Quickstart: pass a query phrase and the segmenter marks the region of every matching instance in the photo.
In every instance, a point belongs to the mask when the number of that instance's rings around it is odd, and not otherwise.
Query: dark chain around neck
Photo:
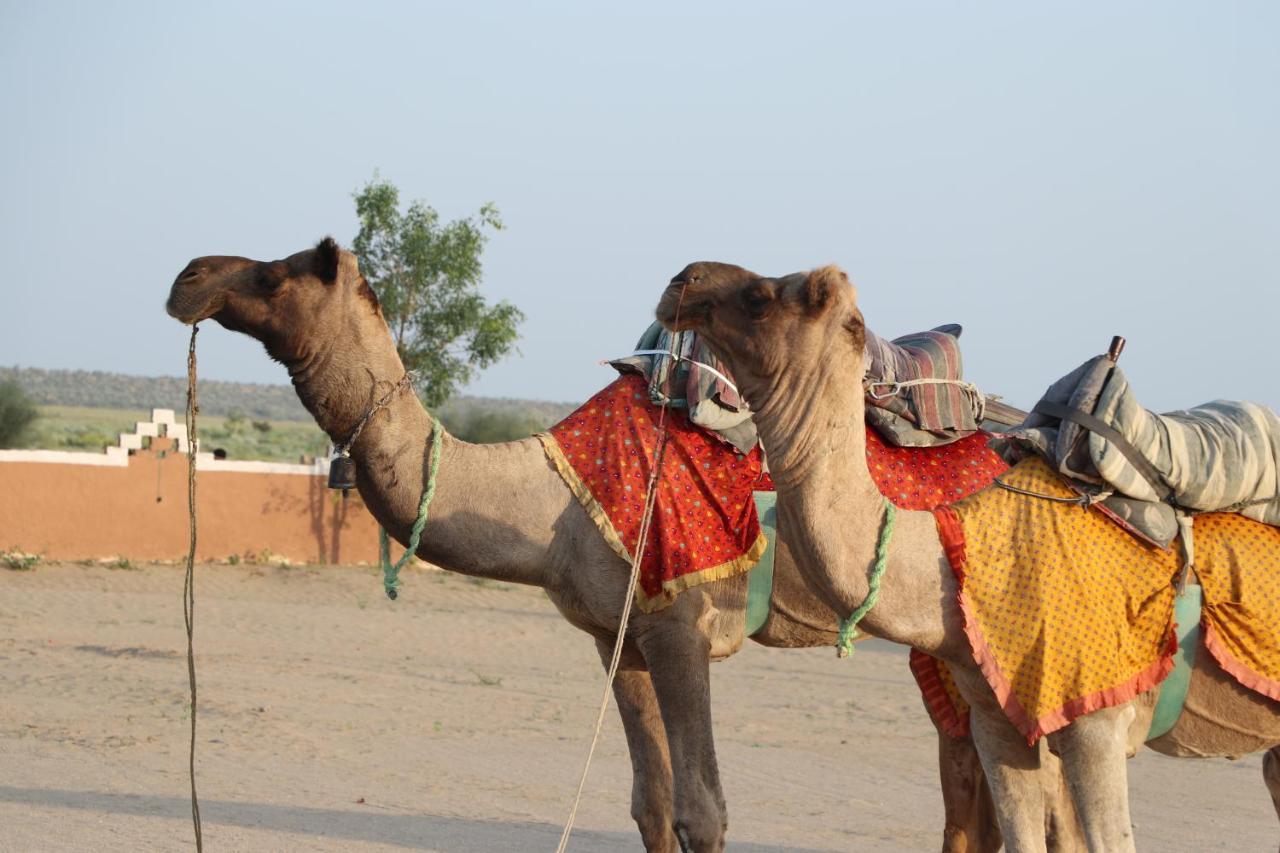
[[[335,453],[340,456],[347,453],[375,413],[388,407],[392,399],[401,391],[412,384],[414,376],[413,371],[407,371],[401,379],[381,398],[376,402],[370,408],[357,423],[351,432],[348,438],[335,448]]]

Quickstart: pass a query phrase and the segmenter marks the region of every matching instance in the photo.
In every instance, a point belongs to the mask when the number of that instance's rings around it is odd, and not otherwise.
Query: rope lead
[[[420,502],[417,517],[412,527],[406,551],[393,565],[390,559],[390,548],[389,537],[385,529],[380,527],[380,563],[384,578],[384,588],[388,598],[394,601],[398,595],[399,579],[398,575],[403,566],[416,554],[422,533],[428,518],[428,511],[436,490],[437,477],[440,461],[443,432],[443,428],[438,418],[433,417],[432,446],[427,482]]]
[[[886,499],[882,499],[885,505],[886,513],[877,544],[876,561],[870,576],[868,595],[859,607],[848,617],[841,622],[838,640],[836,646],[839,659],[851,656],[853,652],[854,642],[858,635],[857,624],[878,602],[882,578],[887,566],[889,544],[893,534],[896,518],[896,507]]]

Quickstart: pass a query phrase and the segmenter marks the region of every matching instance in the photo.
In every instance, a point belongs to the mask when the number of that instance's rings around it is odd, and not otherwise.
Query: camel
[[[827,606],[839,614],[850,614],[868,599],[871,573],[886,511],[859,449],[864,445],[864,400],[860,382],[865,331],[854,288],[840,269],[832,266],[772,279],[726,263],[690,264],[670,282],[659,303],[656,317],[669,328],[696,330],[726,364],[752,408],[779,496],[779,532],[789,543],[795,563]],[[860,631],[920,649],[947,662],[971,708],[972,733],[990,785],[1005,843],[1010,851],[1044,851],[1043,798],[1036,780],[1037,753],[1006,719],[974,659],[964,630],[956,586],[931,512],[898,512],[878,601],[861,621]],[[1126,757],[1137,751],[1150,727],[1155,689],[1128,703],[1082,716],[1047,738],[1062,765],[1090,851],[1134,850],[1127,795]],[[1182,715],[1171,731],[1147,745],[1164,754],[1178,756],[1236,756],[1265,749],[1264,777],[1280,816],[1280,704],[1240,686],[1201,647]]]
[[[387,405],[372,415],[349,450],[357,465],[357,489],[374,517],[398,542],[406,544],[424,486],[433,419],[414,394],[403,392],[404,369],[372,289],[360,274],[355,257],[327,238],[314,248],[269,263],[222,255],[192,260],[171,285],[167,313],[187,324],[208,318],[262,342],[270,356],[285,366],[302,402],[336,444],[348,439],[354,428],[385,396]],[[543,588],[565,619],[594,638],[606,669],[615,641],[630,568],[611,550],[534,438],[491,446],[469,444],[443,434],[435,497],[417,555],[453,572]],[[708,664],[737,652],[744,638],[746,574],[689,589],[664,611],[633,614],[614,692],[634,768],[631,813],[648,851],[721,850],[728,821],[713,746]],[[1001,841],[971,742],[939,736],[946,822],[943,850],[997,850]],[[831,644],[837,635],[837,617],[810,592],[784,541],[776,546],[775,584],[769,620],[753,640],[771,647],[811,647]]]

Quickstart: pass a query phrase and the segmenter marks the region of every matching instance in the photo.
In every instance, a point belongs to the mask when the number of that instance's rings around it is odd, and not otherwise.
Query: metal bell
[[[356,487],[356,465],[353,459],[344,453],[331,459],[327,486],[331,489],[341,489],[345,491]]]

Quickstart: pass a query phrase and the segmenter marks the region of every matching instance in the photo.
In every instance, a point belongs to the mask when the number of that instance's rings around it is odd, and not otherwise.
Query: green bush
[[[489,411],[473,411],[455,414],[451,412],[441,415],[442,422],[455,437],[474,443],[497,443],[525,438],[546,428],[546,424],[537,416],[515,412]]]
[[[0,383],[0,448],[9,448],[21,446],[31,425],[36,419],[38,413],[35,406],[26,394],[15,382]]]

